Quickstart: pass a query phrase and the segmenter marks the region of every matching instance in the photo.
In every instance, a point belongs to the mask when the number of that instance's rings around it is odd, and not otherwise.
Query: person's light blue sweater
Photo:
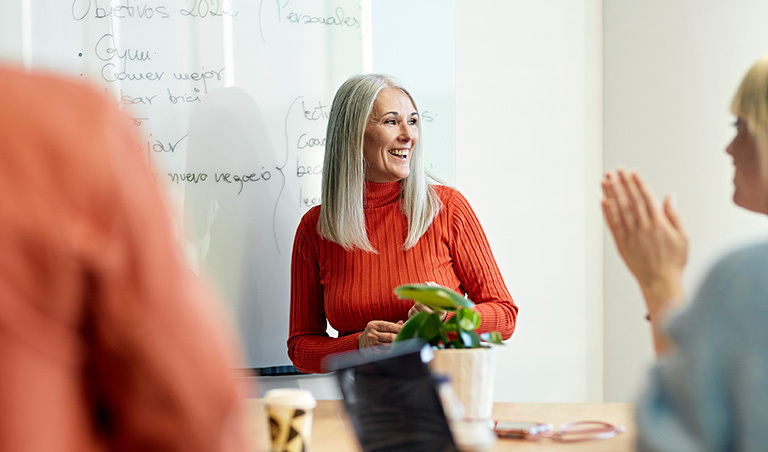
[[[675,351],[663,357],[652,369],[647,387],[637,404],[638,448],[642,451],[768,451],[768,242],[733,251],[719,260],[707,276],[692,303],[669,320],[668,331],[676,347]]]

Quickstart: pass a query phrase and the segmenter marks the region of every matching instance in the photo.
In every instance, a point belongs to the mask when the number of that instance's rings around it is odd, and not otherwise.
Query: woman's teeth
[[[403,158],[407,157],[409,153],[409,149],[393,149],[388,151],[391,155]]]

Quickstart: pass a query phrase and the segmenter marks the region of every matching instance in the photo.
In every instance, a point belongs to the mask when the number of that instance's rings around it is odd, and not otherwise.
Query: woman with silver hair
[[[729,253],[712,268],[691,303],[685,307],[681,276],[686,263],[688,241],[677,211],[668,196],[660,206],[639,174],[620,171],[607,173],[603,181],[603,211],[619,252],[641,287],[659,360],[652,371],[648,385],[637,406],[639,449],[651,451],[764,451],[768,442],[768,431],[765,427],[768,411],[768,280],[768,243],[754,244]],[[736,117],[736,135],[726,149],[735,167],[733,200],[735,204],[751,211],[768,214],[768,56],[751,66],[732,100],[731,111]]]
[[[469,295],[483,318],[478,332],[499,331],[506,340],[514,331],[518,309],[510,296],[479,221],[465,198],[455,189],[431,183],[423,164],[420,117],[412,97],[395,79],[384,75],[369,74],[350,77],[338,90],[332,104],[327,133],[322,185],[321,205],[310,209],[303,217],[297,230],[292,253],[289,357],[301,372],[324,372],[323,359],[330,354],[391,343],[407,318],[428,307],[397,298],[392,289],[402,284],[432,282]],[[327,321],[340,334],[336,339],[327,335]]]

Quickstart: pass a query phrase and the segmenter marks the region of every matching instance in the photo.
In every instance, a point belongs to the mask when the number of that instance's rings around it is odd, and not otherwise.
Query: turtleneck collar
[[[364,181],[364,190],[365,209],[381,207],[392,203],[398,201],[400,196],[400,181],[397,181],[385,183],[377,183],[368,181]]]

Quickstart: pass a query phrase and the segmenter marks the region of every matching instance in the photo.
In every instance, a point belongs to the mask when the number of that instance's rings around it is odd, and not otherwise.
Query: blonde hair
[[[768,154],[768,56],[764,56],[753,65],[745,75],[731,102],[731,112],[738,117],[746,121],[747,129],[755,139],[762,154]],[[768,159],[768,155],[762,155],[763,162]]]
[[[408,96],[416,109],[416,105],[408,91],[394,78],[381,74],[363,74],[350,77],[338,90],[333,100],[327,130],[321,194],[321,210],[318,229],[321,236],[340,245],[347,250],[357,248],[371,252],[377,252],[372,246],[367,235],[364,210],[365,162],[363,153],[365,129],[375,101],[380,91],[385,88],[398,89]],[[429,174],[424,170],[421,140],[418,140],[410,155],[410,174],[401,184],[401,208],[408,221],[408,230],[403,248],[407,250],[413,247],[427,230],[441,207],[440,199],[428,182]],[[419,120],[417,126],[421,137],[421,125]]]

